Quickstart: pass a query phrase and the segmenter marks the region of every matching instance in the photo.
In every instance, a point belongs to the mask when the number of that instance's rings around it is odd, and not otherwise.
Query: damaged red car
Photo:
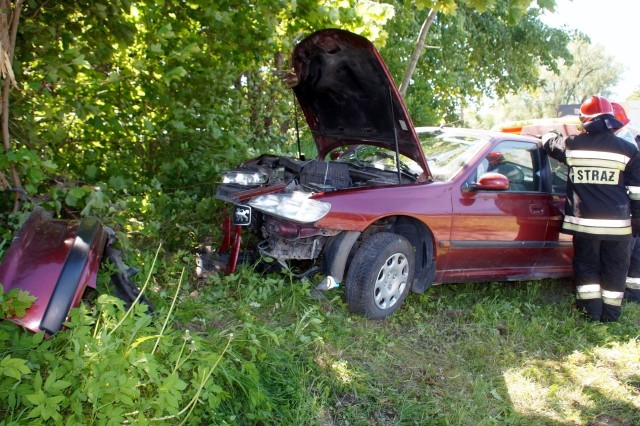
[[[225,222],[224,237],[215,254],[218,267],[231,274],[245,251],[251,248],[281,264],[299,263],[323,274],[317,289],[343,288],[349,310],[373,319],[385,318],[400,307],[410,291],[421,293],[433,284],[472,281],[482,282],[555,278],[571,275],[572,247],[570,237],[559,233],[565,199],[566,167],[547,157],[537,138],[504,133],[447,128],[415,128],[405,106],[380,55],[367,39],[345,31],[328,29],[310,35],[296,46],[292,56],[295,74],[293,91],[306,119],[317,148],[317,156],[311,160],[263,154],[225,173],[215,197],[230,203],[231,215]],[[252,234],[260,241],[254,247],[244,247],[242,235]]]

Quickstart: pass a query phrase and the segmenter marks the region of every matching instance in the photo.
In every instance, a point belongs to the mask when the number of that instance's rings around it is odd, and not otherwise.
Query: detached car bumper
[[[127,278],[134,272],[122,264],[118,252],[108,247],[113,241],[109,229],[103,226],[97,218],[89,217],[74,221],[52,219],[43,209],[37,208],[32,212],[19,231],[8,250],[0,267],[0,280],[6,291],[17,288],[28,292],[37,299],[22,318],[8,318],[34,332],[44,331],[49,336],[61,330],[71,308],[77,306],[80,302],[86,287],[95,288],[99,267],[104,256],[108,255],[114,258],[118,271],[112,281],[116,287],[127,287],[129,298],[137,296],[137,290]],[[115,291],[119,296],[123,291]]]

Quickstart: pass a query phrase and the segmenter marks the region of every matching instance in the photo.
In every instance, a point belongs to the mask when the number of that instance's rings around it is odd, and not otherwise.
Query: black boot
[[[596,299],[581,299],[576,301],[576,307],[585,314],[587,318],[591,321],[601,321],[603,313],[603,303],[602,299],[598,298]]]

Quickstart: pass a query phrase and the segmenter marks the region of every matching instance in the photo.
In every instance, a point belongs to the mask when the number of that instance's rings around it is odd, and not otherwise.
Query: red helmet
[[[488,160],[490,165],[495,166],[496,166],[504,161],[505,161],[505,159],[504,155],[500,152],[490,152],[486,157]]]
[[[630,121],[624,109],[620,104],[613,102],[611,102],[611,103],[614,113],[615,118],[619,121],[624,125],[627,125]]]
[[[583,102],[580,108],[580,117],[586,121],[588,121],[600,115],[605,114],[614,114],[612,105],[609,100],[604,97],[594,95],[587,99]]]

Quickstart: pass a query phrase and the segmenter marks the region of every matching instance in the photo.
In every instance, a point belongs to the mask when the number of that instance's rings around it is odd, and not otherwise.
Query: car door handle
[[[532,203],[529,207],[530,212],[533,214],[540,215],[545,214],[545,210],[543,205],[533,204]]]

